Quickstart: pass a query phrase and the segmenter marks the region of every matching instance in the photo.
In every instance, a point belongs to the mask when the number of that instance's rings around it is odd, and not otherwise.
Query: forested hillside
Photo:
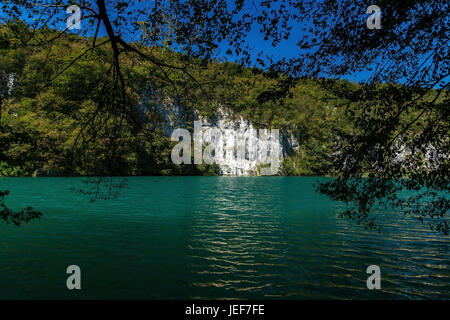
[[[61,34],[51,29],[29,30],[25,24],[18,22],[0,26],[0,68],[2,76],[0,154],[0,176],[29,176],[35,172],[64,175],[95,175],[214,174],[214,170],[206,165],[176,166],[170,161],[170,151],[173,145],[163,132],[158,114],[148,105],[144,112],[136,107],[134,120],[140,123],[139,129],[111,116],[115,111],[104,113],[96,107],[104,102],[105,94],[114,84],[104,80],[111,71],[110,61],[111,51],[108,46],[97,46],[108,39],[88,39],[73,35]],[[173,65],[190,62],[189,75],[172,71],[170,83],[164,76],[163,71],[139,56],[128,57],[123,61],[124,75],[133,86],[129,93],[135,105],[141,104],[144,96],[157,96],[159,100],[168,99],[187,108],[195,108],[201,115],[212,116],[219,105],[250,120],[259,128],[278,128],[282,134],[292,134],[299,138],[300,148],[283,161],[280,174],[289,175],[325,175],[330,173],[323,169],[332,145],[334,129],[338,127],[349,130],[344,114],[345,101],[335,98],[330,90],[325,90],[318,80],[296,79],[254,68],[245,68],[233,63],[214,61],[198,61],[165,48],[140,48],[161,61]],[[358,87],[346,81],[339,81],[338,86]],[[110,139],[116,132],[120,131],[120,139]],[[52,39],[50,46],[45,45]]]

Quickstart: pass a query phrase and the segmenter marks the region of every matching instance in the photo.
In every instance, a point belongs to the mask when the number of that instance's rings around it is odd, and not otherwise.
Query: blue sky
[[[292,58],[297,56],[299,49],[296,44],[296,42],[299,37],[298,33],[301,27],[296,28],[295,24],[293,24],[292,35],[288,40],[283,40],[275,47],[268,41],[264,40],[263,35],[258,32],[258,27],[254,28],[247,36],[247,40],[250,46],[251,47],[255,48],[255,52],[263,51],[265,55],[272,57],[275,62],[283,58]],[[227,48],[227,44],[221,44],[219,47],[220,49],[216,57],[222,60],[229,60],[233,61],[237,57],[233,56],[227,56],[224,54]],[[345,78],[357,82],[365,80],[370,76],[370,72],[363,72],[361,73],[343,77]],[[65,8],[60,8],[63,21],[55,25],[56,28],[63,29],[66,27],[65,20],[71,15],[67,13]],[[144,3],[137,3],[134,5],[141,7],[146,7],[151,11],[154,1],[147,1]],[[125,33],[124,36],[125,40],[130,41],[136,40],[134,35]],[[95,31],[83,29],[83,33],[92,35]],[[0,19],[8,18],[4,14],[0,12]],[[106,35],[105,31],[101,29],[100,31],[100,35]],[[256,10],[253,8],[246,8],[246,10]],[[88,23],[82,22],[85,28]],[[252,62],[255,63],[256,59],[255,57]],[[79,33],[77,30],[71,32]],[[113,14],[112,9],[109,14]],[[24,21],[28,19],[24,17]],[[364,15],[364,10],[362,12]]]

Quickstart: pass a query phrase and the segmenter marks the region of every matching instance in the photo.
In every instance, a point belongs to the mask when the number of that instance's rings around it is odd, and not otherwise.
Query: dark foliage
[[[35,211],[30,207],[28,207],[21,211],[16,212],[6,207],[4,198],[9,194],[9,191],[0,191],[0,219],[7,223],[12,223],[17,226],[19,226],[23,223],[26,223],[33,219],[39,219],[42,215],[42,213]]]

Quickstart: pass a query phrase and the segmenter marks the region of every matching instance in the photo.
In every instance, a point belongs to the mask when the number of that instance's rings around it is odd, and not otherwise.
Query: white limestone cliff
[[[258,135],[255,140],[245,139],[246,134],[254,130],[265,129],[255,127],[251,121],[245,119],[239,115],[233,114],[224,107],[217,107],[215,116],[208,118],[201,116],[197,110],[187,110],[183,107],[178,105],[169,99],[155,101],[155,99],[145,98],[141,103],[141,110],[144,111],[151,109],[161,116],[161,124],[166,136],[170,137],[173,131],[178,128],[187,128],[193,137],[193,125],[194,121],[202,121],[202,133],[207,135],[213,129],[218,130],[222,133],[217,144],[222,147],[217,150],[222,154],[221,160],[216,161],[219,168],[219,174],[230,176],[250,176],[259,174],[262,163],[266,163],[265,167],[269,167],[269,159],[265,158],[264,151],[259,148],[266,140],[268,149],[267,156],[272,157],[276,156],[277,152],[272,151],[279,150],[278,154],[279,162],[299,146],[298,141],[293,135],[280,130],[278,140],[269,134],[266,138]],[[237,156],[237,146],[239,138],[246,142],[245,158],[243,159]],[[247,150],[253,147],[257,150],[256,155],[252,156]],[[149,96],[157,96],[153,94]]]

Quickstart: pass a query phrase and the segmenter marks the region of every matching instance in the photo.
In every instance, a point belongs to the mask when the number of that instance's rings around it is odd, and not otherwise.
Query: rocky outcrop
[[[60,173],[58,171],[51,169],[46,169],[40,168],[36,170],[35,171],[32,176],[33,177],[56,177],[60,176]]]
[[[140,110],[144,113],[150,110],[157,113],[160,117],[162,127],[166,136],[170,137],[173,131],[178,128],[187,128],[193,136],[194,121],[202,121],[202,133],[204,134],[211,129],[217,129],[222,133],[218,142],[222,147],[219,152],[223,153],[222,161],[217,162],[219,174],[233,176],[244,176],[257,175],[262,162],[262,155],[259,151],[256,157],[252,157],[246,154],[245,159],[239,159],[236,155],[236,140],[246,138],[242,136],[247,132],[266,128],[255,127],[253,123],[239,115],[232,113],[225,108],[220,106],[216,107],[216,111],[214,116],[209,118],[200,115],[197,110],[187,110],[182,106],[178,105],[169,99],[156,101],[147,97],[142,102]],[[299,139],[288,131],[281,128],[279,130],[279,136],[276,142],[270,134],[265,140],[269,145],[271,150],[279,150],[279,161],[281,162],[284,157],[291,154],[299,147]],[[258,146],[261,142],[261,136],[257,136],[256,141],[251,142]],[[156,95],[152,94],[149,96],[153,97]]]

